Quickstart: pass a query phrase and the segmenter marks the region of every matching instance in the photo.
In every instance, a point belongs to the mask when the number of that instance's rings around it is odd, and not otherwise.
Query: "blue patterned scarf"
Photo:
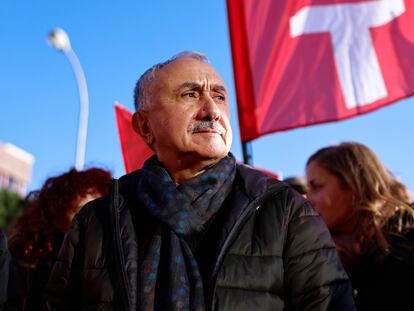
[[[183,184],[177,187],[166,170],[154,155],[146,161],[142,170],[143,176],[138,186],[138,195],[140,200],[153,216],[159,220],[160,224],[150,242],[139,277],[140,305],[139,310],[146,311],[170,310],[175,311],[205,311],[205,304],[202,280],[198,266],[193,253],[192,245],[197,242],[205,230],[204,226],[213,215],[219,210],[232,187],[236,169],[236,162],[233,156],[229,155],[200,175],[192,178]]]

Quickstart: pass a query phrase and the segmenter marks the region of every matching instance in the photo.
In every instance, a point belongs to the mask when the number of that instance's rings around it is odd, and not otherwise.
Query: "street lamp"
[[[59,51],[63,52],[68,58],[71,64],[76,77],[80,99],[80,108],[77,143],[76,153],[75,168],[79,171],[83,169],[85,157],[88,118],[89,102],[87,86],[86,81],[82,67],[77,56],[71,47],[69,38],[66,32],[63,29],[57,28],[48,33],[47,39],[50,45]]]

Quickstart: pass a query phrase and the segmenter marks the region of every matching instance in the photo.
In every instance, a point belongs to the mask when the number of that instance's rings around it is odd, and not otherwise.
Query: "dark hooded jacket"
[[[215,242],[209,286],[205,289],[207,310],[350,310],[354,308],[349,280],[342,266],[327,228],[315,210],[298,194],[282,183],[244,165],[237,165],[237,172],[232,191],[221,208],[223,221],[216,229],[214,234]],[[47,286],[43,309],[50,310],[139,310],[138,283],[139,271],[148,242],[158,224],[140,204],[136,194],[140,170],[123,177],[114,184],[111,196],[98,199],[90,203],[75,217],[70,230],[67,234]]]

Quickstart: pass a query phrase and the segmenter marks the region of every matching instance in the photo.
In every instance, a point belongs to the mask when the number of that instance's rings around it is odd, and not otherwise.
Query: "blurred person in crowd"
[[[307,189],[307,184],[306,177],[302,176],[293,176],[283,179],[283,182],[287,183],[289,185],[295,190],[303,196],[306,197]]]
[[[110,196],[90,202],[74,219],[72,228],[67,234],[47,286],[44,308],[50,310],[187,310],[191,311],[216,310],[354,310],[349,280],[343,269],[326,225],[306,200],[286,185],[250,167],[236,163],[234,156],[229,152],[232,139],[227,89],[223,81],[204,55],[196,52],[184,52],[147,70],[138,81],[135,90],[136,112],[132,120],[134,128],[156,154],[146,161],[142,169],[124,176],[114,184]]]
[[[20,302],[18,298],[15,281],[14,272],[12,265],[11,257],[8,249],[7,242],[7,237],[1,229],[0,231],[0,311],[16,311],[21,310]]]
[[[350,277],[353,286],[355,299],[358,310],[401,310],[414,309],[414,301],[412,295],[414,291],[414,211],[407,203],[409,199],[409,191],[381,162],[375,154],[366,146],[358,143],[348,142],[320,149],[308,159],[306,169],[309,186],[307,196],[325,221],[332,235],[343,263]]]
[[[16,271],[17,285],[19,294],[22,301],[23,310],[39,310],[44,288],[62,243],[65,232],[69,229],[72,219],[85,203],[108,193],[110,181],[112,177],[111,173],[105,170],[93,167],[83,171],[72,169],[63,174],[47,179],[41,189],[28,195],[25,202],[25,208],[23,213],[9,231],[9,245]]]
[[[10,260],[7,247],[7,240],[2,230],[0,230],[0,309],[1,311],[5,310],[5,308],[7,300],[7,293],[9,273],[9,262]]]

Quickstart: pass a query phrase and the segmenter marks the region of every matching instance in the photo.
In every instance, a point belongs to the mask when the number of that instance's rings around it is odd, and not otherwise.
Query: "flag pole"
[[[242,140],[242,145],[243,157],[244,163],[249,165],[253,166],[253,162],[252,145],[250,141],[243,142]]]

